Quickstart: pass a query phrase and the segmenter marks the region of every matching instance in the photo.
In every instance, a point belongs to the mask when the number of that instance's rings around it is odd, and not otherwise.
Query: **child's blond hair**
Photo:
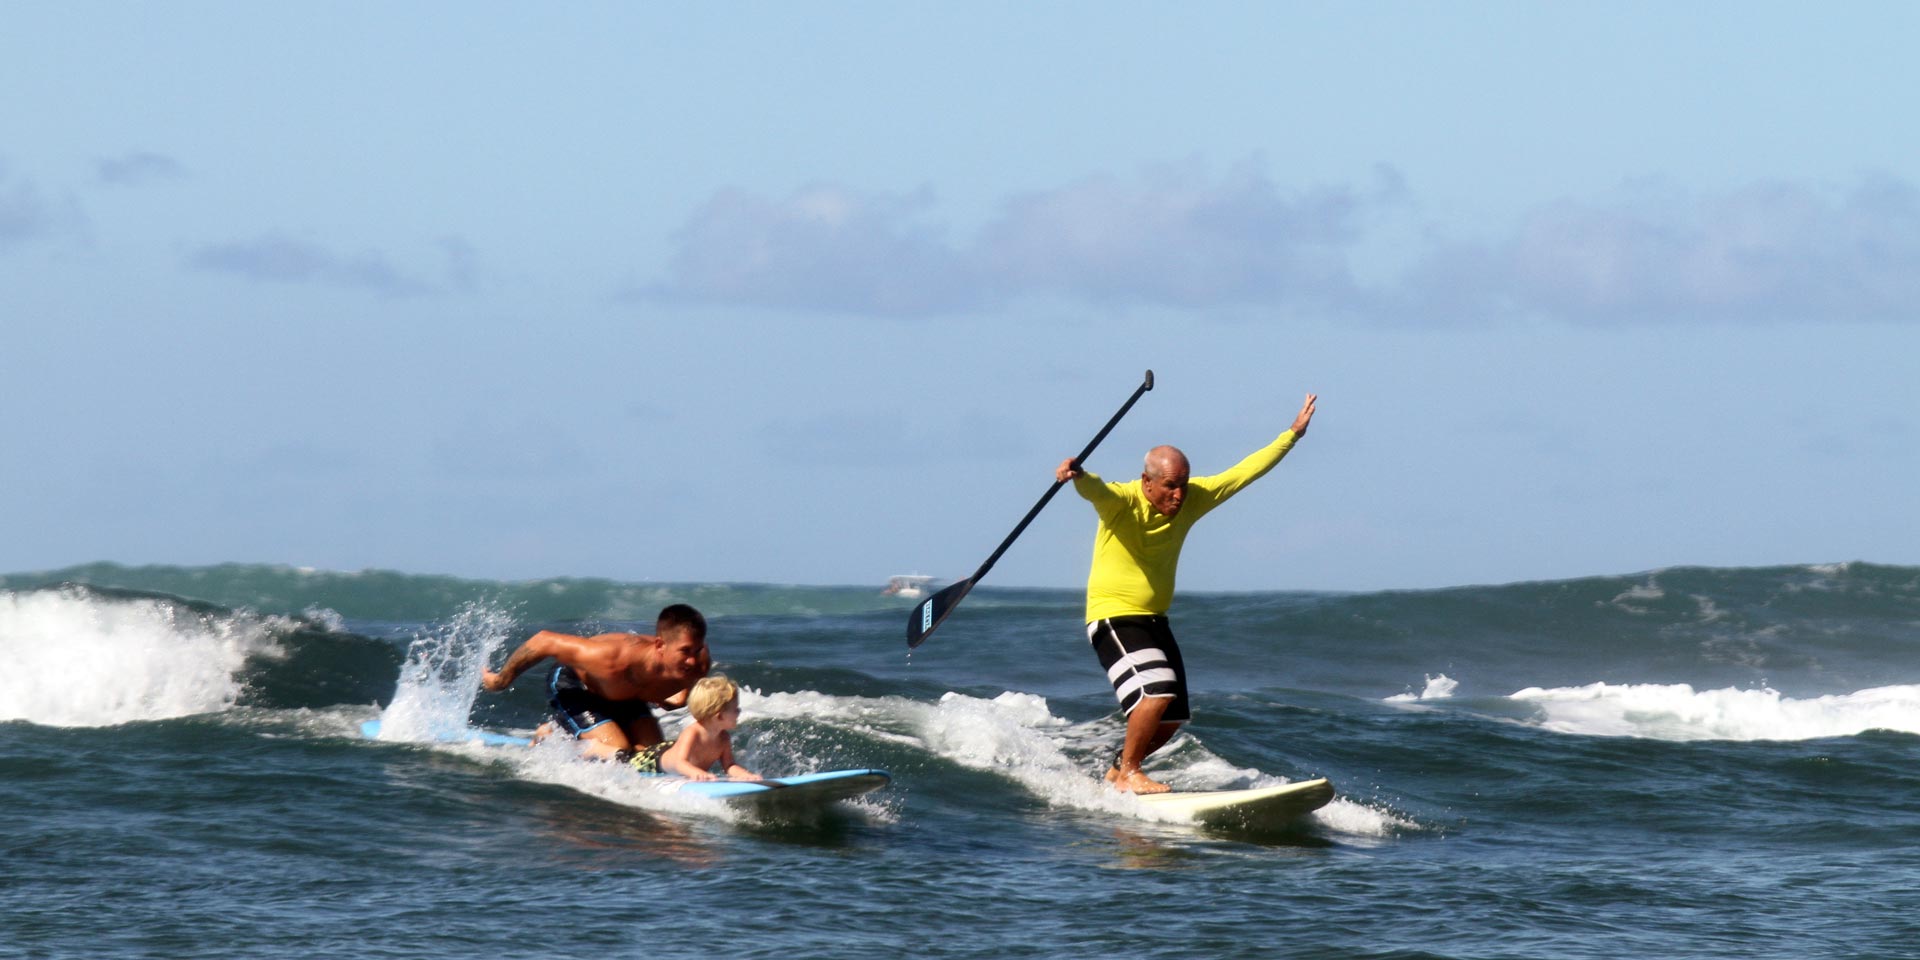
[[[725,675],[714,674],[697,681],[688,696],[687,705],[690,715],[696,720],[706,720],[718,714],[738,696],[738,686]]]

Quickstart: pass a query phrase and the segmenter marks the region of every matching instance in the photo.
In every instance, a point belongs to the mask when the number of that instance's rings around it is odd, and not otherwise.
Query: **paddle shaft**
[[[1057,480],[972,576],[943,588],[916,606],[909,618],[907,640],[910,649],[919,646],[935,630],[1020,535],[1065,482]],[[1071,463],[1076,470],[1142,395],[1153,387],[1153,373],[1148,369],[1142,384]]]
[[[968,580],[976,582],[986,574],[1067,481],[1056,480],[1020,521],[1013,530]],[[1144,393],[1153,389],[1153,371],[1147,370],[1142,383],[1077,456],[1071,462],[1072,469],[1079,469],[1082,463],[1105,438]]]

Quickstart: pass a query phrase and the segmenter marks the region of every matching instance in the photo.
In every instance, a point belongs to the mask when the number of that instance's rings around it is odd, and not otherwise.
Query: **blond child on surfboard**
[[[690,721],[671,746],[659,758],[659,772],[680,775],[692,780],[717,780],[711,769],[718,764],[727,778],[760,781],[761,776],[735,762],[731,746],[731,733],[739,723],[739,695],[737,685],[725,676],[716,674],[702,678],[694,684],[686,698]]]

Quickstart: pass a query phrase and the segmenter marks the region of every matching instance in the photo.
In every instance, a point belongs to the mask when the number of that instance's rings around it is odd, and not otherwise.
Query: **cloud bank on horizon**
[[[1392,166],[1382,165],[1352,182],[1289,187],[1256,157],[1217,173],[1198,161],[1155,165],[1129,178],[1105,174],[1006,196],[992,215],[965,237],[943,220],[934,186],[896,194],[839,183],[811,183],[780,197],[724,188],[696,205],[673,232],[667,262],[634,266],[661,279],[628,287],[628,300],[899,318],[950,317],[1036,300],[1097,306],[1262,312],[1393,324],[1545,319],[1577,323],[1902,321],[1920,314],[1920,187],[1889,173],[1865,173],[1846,185],[1775,179],[1702,195],[1653,178],[1625,183],[1606,196],[1565,199],[1535,208],[1491,237],[1421,220],[1417,193]],[[473,240],[452,236],[399,253],[373,246],[352,252],[271,228],[250,238],[187,241],[180,267],[260,283],[337,287],[393,298],[458,294],[475,289],[480,258]],[[56,240],[66,224],[87,223],[81,190],[56,194],[0,164],[0,251]],[[163,185],[190,175],[180,160],[148,150],[96,160],[93,182],[121,190]]]
[[[1628,183],[1610,196],[1553,203],[1530,212],[1502,238],[1457,237],[1441,225],[1413,224],[1417,240],[1394,277],[1361,280],[1372,244],[1417,214],[1418,204],[1396,171],[1382,167],[1369,182],[1286,189],[1251,161],[1215,177],[1194,164],[1153,168],[1134,180],[1103,176],[1011,197],[970,239],[956,240],[935,215],[933,190],[888,195],[837,184],[813,184],[780,199],[727,190],[708,199],[682,224],[666,278],[635,295],[680,303],[730,304],[896,317],[934,317],[985,309],[1026,297],[1187,309],[1258,309],[1294,315],[1376,320],[1556,319],[1583,324],[1608,322],[1898,320],[1920,315],[1920,276],[1909,268],[1920,256],[1920,189],[1894,176],[1874,173],[1842,186],[1786,181],[1758,183],[1710,195],[1694,195],[1656,181]]]

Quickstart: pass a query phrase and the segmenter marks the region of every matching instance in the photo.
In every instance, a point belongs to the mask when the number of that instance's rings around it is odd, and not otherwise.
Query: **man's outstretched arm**
[[[1317,395],[1307,394],[1302,406],[1291,426],[1268,445],[1252,453],[1227,470],[1211,476],[1193,478],[1193,484],[1204,491],[1204,499],[1196,501],[1203,512],[1231,497],[1241,489],[1263,476],[1279,463],[1305,433],[1316,411]]]
[[[483,671],[482,684],[483,689],[496,692],[506,689],[522,672],[540,661],[566,650],[575,649],[577,644],[586,638],[542,630],[520,645],[508,659],[499,672]]]

